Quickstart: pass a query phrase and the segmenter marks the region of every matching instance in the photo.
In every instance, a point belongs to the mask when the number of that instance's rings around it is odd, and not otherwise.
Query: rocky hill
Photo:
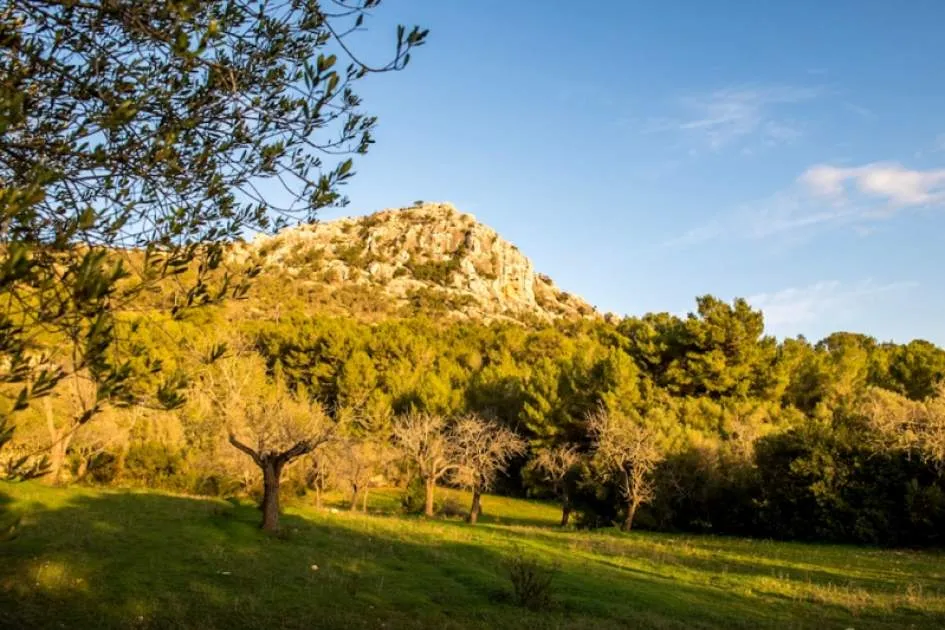
[[[236,260],[260,260],[268,278],[290,276],[295,293],[302,287],[319,296],[322,306],[352,301],[354,295],[373,295],[376,303],[386,301],[395,309],[446,311],[457,316],[484,319],[513,319],[593,316],[595,309],[579,298],[558,289],[547,275],[536,273],[530,260],[514,245],[501,238],[496,231],[448,204],[423,204],[407,208],[383,211],[364,217],[346,218],[286,229],[272,236],[261,236],[237,248],[233,254]]]

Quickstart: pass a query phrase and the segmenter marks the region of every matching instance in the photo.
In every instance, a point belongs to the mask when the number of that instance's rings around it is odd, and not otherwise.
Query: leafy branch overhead
[[[164,277],[176,278],[178,290],[171,312],[180,318],[188,308],[244,294],[257,269],[224,270],[226,244],[251,232],[272,230],[296,220],[312,220],[319,209],[347,203],[340,189],[355,173],[350,155],[368,151],[377,119],[364,111],[354,84],[371,73],[401,70],[428,33],[424,29],[398,27],[391,57],[376,65],[357,57],[352,40],[380,1],[340,2],[261,0],[139,2],[132,0],[65,2],[58,0],[6,0],[0,8],[0,323],[1,381],[21,385],[11,411],[52,390],[67,371],[45,352],[52,343],[75,348],[69,369],[89,372],[97,383],[101,400],[132,402],[143,395],[129,384],[137,374],[122,334],[136,308],[135,299]],[[181,403],[165,382],[158,401],[168,407]],[[143,374],[157,374],[162,366],[157,361],[143,366]]]

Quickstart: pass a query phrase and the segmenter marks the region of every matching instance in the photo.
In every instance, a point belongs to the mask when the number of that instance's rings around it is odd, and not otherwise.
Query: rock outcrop
[[[347,218],[290,228],[271,236],[261,236],[233,251],[237,259],[258,258],[269,271],[281,270],[292,276],[304,276],[329,285],[368,285],[405,304],[420,297],[439,299],[458,315],[486,319],[501,317],[515,319],[532,316],[544,319],[588,316],[595,313],[595,309],[579,298],[559,290],[548,276],[536,273],[531,262],[516,246],[501,238],[494,230],[448,204],[423,204],[407,208],[383,211],[364,217]]]

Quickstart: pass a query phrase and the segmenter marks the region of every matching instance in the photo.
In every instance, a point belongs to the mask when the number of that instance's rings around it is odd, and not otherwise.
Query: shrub
[[[425,491],[423,483],[421,479],[414,477],[407,485],[401,500],[401,506],[404,512],[408,514],[413,514],[420,513],[424,510],[425,496]]]
[[[198,495],[221,497],[231,496],[238,493],[241,486],[240,481],[234,478],[216,474],[197,476],[192,485],[191,492]]]
[[[112,453],[104,452],[95,455],[89,463],[86,477],[94,483],[103,484],[108,484],[114,481],[118,473],[118,457]]]
[[[173,481],[179,470],[183,460],[179,452],[157,442],[146,442],[133,445],[128,452],[125,463],[124,474],[131,480],[142,483],[150,487],[163,487],[168,488],[173,486]]]
[[[557,571],[557,565],[547,565],[538,560],[527,556],[520,552],[510,558],[505,564],[506,573],[511,583],[513,603],[532,610],[546,609],[552,603],[553,582],[554,576]]]
[[[344,262],[349,266],[354,267],[364,267],[364,262],[363,257],[365,250],[364,244],[356,243],[349,246],[343,247],[335,251],[335,257]]]
[[[436,501],[435,510],[438,515],[449,518],[464,517],[467,515],[467,511],[463,504],[461,504],[455,497],[448,497],[441,501]]]
[[[422,480],[414,477],[408,484],[401,499],[401,509],[408,514],[419,514],[424,511],[425,503],[425,489]],[[434,504],[434,511],[437,515],[445,517],[465,517],[467,513],[465,506],[452,496],[443,498],[436,496]]]

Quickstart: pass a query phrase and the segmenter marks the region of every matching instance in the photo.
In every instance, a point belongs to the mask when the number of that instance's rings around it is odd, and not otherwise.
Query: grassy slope
[[[542,504],[492,497],[485,498],[486,519],[475,528],[458,521],[427,521],[417,518],[290,508],[284,520],[286,537],[269,538],[256,529],[258,514],[251,506],[153,493],[48,488],[38,484],[0,485],[0,501],[22,521],[0,544],[0,628],[638,628],[945,628],[945,565],[942,554],[639,533],[557,531],[558,510]],[[509,587],[502,571],[503,559],[514,553],[533,554],[561,566],[555,580],[555,605],[547,611],[531,612],[512,606],[502,594]],[[374,510],[394,509],[394,492],[379,492],[371,499]]]

